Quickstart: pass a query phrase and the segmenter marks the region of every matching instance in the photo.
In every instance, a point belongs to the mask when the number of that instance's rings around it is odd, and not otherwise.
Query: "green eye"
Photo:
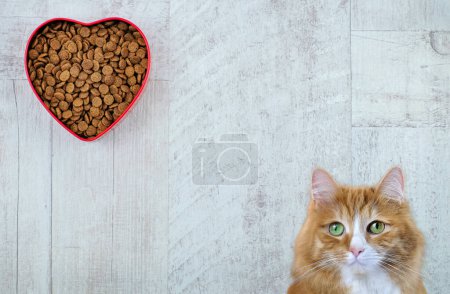
[[[344,230],[344,225],[338,222],[334,222],[329,225],[329,231],[331,235],[336,236],[341,236],[343,234]]]
[[[372,234],[379,234],[383,232],[385,228],[385,224],[383,222],[379,221],[373,221],[372,224],[371,222],[367,228],[367,231]]]

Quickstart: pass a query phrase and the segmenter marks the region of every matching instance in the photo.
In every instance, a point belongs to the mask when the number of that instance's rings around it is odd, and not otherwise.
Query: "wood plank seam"
[[[50,261],[49,269],[50,275],[49,280],[49,284],[48,288],[50,289],[50,293],[52,294],[53,292],[53,130],[52,123],[50,123],[50,138],[51,142],[50,147],[50,162],[50,187],[51,185],[50,192],[50,253],[49,251]]]
[[[349,21],[350,25],[349,30],[349,65],[350,85],[350,89],[349,93],[350,99],[350,130],[351,128],[350,135],[350,149],[353,144],[353,130],[352,132],[353,124],[353,81],[352,60],[353,60],[352,53],[352,0],[349,0]],[[353,156],[350,156],[350,179],[353,184]]]
[[[18,179],[17,182],[16,217],[16,293],[18,293],[19,279],[19,211],[20,189],[20,152],[19,148],[20,144],[19,125],[19,119],[17,99],[16,89],[15,85],[15,81],[16,80],[12,79],[13,86],[13,90],[15,105],[17,124],[17,163],[18,161],[17,168],[17,175]]]
[[[112,285],[113,279],[113,272],[114,252],[114,210],[115,208],[114,201],[112,201],[111,216],[111,250],[110,271],[110,281]],[[113,130],[112,133],[112,142],[113,140],[112,149],[112,167],[113,171],[112,184],[112,191],[113,199],[115,199],[115,179],[114,175],[115,167],[114,162],[115,164],[115,130]]]

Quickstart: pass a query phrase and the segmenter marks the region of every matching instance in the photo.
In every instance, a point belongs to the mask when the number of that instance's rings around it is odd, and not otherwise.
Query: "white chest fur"
[[[388,274],[381,270],[372,272],[364,275],[354,274],[350,270],[342,269],[342,275],[343,281],[347,287],[351,289],[351,294],[401,294],[399,287],[392,281]]]

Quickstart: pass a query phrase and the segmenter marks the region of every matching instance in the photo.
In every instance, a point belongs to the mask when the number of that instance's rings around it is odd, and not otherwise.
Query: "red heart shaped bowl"
[[[93,141],[101,137],[111,130],[112,128],[122,120],[138,99],[142,93],[146,85],[150,71],[151,61],[150,48],[147,39],[141,29],[129,20],[118,17],[110,17],[87,23],[67,18],[53,18],[46,21],[39,25],[32,33],[28,39],[24,57],[25,65],[25,70],[29,84],[38,100],[52,117],[65,129],[71,134],[80,140],[85,141]],[[90,27],[98,24],[110,22],[112,21],[116,21],[125,23],[134,28],[141,36],[145,43],[147,54],[146,53],[147,62],[146,70],[142,76],[140,77],[141,81],[139,89],[134,95],[131,101],[126,101],[130,104],[123,109],[122,107],[120,114],[115,114],[114,120],[111,119],[109,126],[103,125],[106,128],[100,132],[100,127],[95,135],[85,137],[81,134],[78,134],[63,122],[48,106],[49,102],[45,103],[43,99],[36,89],[33,83],[28,66],[30,61],[29,53],[30,53],[32,43],[35,38],[46,26],[56,22],[65,22],[74,24],[78,24],[84,27]],[[142,61],[145,67],[145,59],[142,59]],[[93,121],[92,117],[90,117],[90,121]],[[36,71],[33,75],[36,76]],[[61,72],[59,74],[61,77]]]

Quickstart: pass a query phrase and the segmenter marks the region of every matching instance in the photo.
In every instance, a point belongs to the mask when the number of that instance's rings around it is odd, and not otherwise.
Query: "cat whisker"
[[[297,276],[296,281],[298,281],[302,279],[311,274],[319,272],[319,271],[332,266],[335,265],[339,265],[337,261],[342,261],[339,259],[335,258],[331,258],[326,260],[312,268],[303,273],[298,277]]]
[[[409,288],[411,288],[413,286],[409,283],[410,281],[406,275],[398,268],[394,266],[383,261],[383,262],[380,263],[382,267],[387,273],[391,272],[392,273],[399,278],[401,279],[399,280],[406,282],[403,284]]]
[[[402,260],[391,255],[387,255],[381,258],[388,261],[394,262],[403,266],[406,267],[412,271],[413,271],[418,274],[423,275],[420,273],[415,271],[409,266],[402,261]]]
[[[337,258],[337,259],[346,257],[348,255],[344,254],[336,255],[329,256],[325,258],[321,259],[309,264],[303,266],[298,268],[299,269],[303,269],[307,267],[309,267],[315,265],[319,263],[326,262],[328,260],[332,259]]]
[[[316,261],[307,265],[302,266],[297,268],[297,270],[301,270],[305,269],[309,267],[313,267],[322,263],[327,260],[319,260],[317,261]]]
[[[392,262],[403,267],[420,276],[421,277],[428,279],[430,279],[421,273],[416,271],[406,264],[394,256],[389,254],[385,255],[371,254],[372,255],[365,256],[365,259],[371,260],[378,259],[387,261]]]
[[[380,263],[382,261],[391,262],[387,264],[393,263],[401,267],[414,273],[423,278],[430,279],[421,273],[416,271],[409,266],[405,264],[401,261],[397,259],[386,257],[381,257],[383,256],[378,257],[372,256],[368,256],[364,258],[367,260],[375,260],[379,259]]]
[[[365,260],[377,260],[379,264],[383,266],[383,265],[391,267],[396,267],[394,268],[398,271],[397,275],[403,274],[402,275],[402,277],[406,279],[405,269],[411,272],[424,279],[431,281],[431,279],[427,276],[426,276],[421,273],[416,271],[409,266],[405,264],[401,261],[400,260],[389,257],[383,256],[385,257],[376,254],[372,254],[372,255],[365,256]],[[396,266],[393,265],[395,264]]]
[[[323,259],[316,263],[315,266],[326,264],[329,262],[331,262],[335,260],[337,258],[332,257],[331,258]]]
[[[318,272],[331,266],[332,265],[334,265],[334,263],[330,262],[329,263],[320,265],[312,269],[307,271],[297,278],[296,281],[302,280],[303,279],[310,275],[314,274]]]
[[[395,264],[402,267],[403,268],[410,271],[415,274],[423,278],[431,281],[431,280],[428,275],[425,275],[421,273],[416,271],[409,266],[398,260],[387,258],[385,258],[385,260]]]
[[[407,276],[399,269],[391,265],[387,264],[382,264],[382,269],[386,271],[387,273],[391,273],[400,281],[406,282],[404,284],[408,286],[409,284],[409,280]]]
[[[296,270],[297,271],[306,270],[306,272],[302,273],[299,277],[295,278],[296,281],[302,278],[307,275],[314,273],[315,270],[320,270],[321,265],[322,266],[326,267],[329,263],[333,262],[337,264],[337,262],[335,262],[346,255],[344,254],[341,255],[329,256],[325,258],[301,267]],[[311,267],[313,268],[308,269],[306,268]]]
[[[397,258],[391,254],[387,254],[385,257],[385,258],[390,259],[393,261],[395,261],[403,264],[405,263],[401,260]],[[428,275],[430,274],[425,271],[422,271],[427,275]],[[408,265],[403,265],[406,266]]]

